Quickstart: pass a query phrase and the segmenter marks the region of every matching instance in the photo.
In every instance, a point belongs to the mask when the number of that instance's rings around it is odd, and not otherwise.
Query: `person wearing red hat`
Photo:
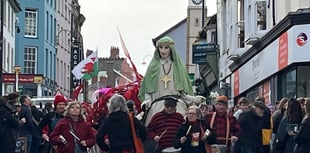
[[[206,120],[209,124],[211,128],[211,133],[215,133],[217,142],[218,145],[227,147],[226,148],[226,153],[231,153],[230,146],[231,146],[231,142],[237,142],[238,138],[241,133],[241,129],[235,117],[234,117],[227,112],[228,106],[228,100],[227,96],[221,95],[222,96],[217,96],[215,101],[215,111],[207,115]]]
[[[47,143],[47,148],[44,149],[48,149],[48,153],[52,149],[50,145],[49,144],[49,136],[51,132],[52,132],[58,121],[64,117],[65,108],[67,104],[67,99],[62,95],[56,95],[54,99],[54,111],[50,112],[44,116],[40,123],[39,122],[38,129],[40,133],[41,131],[43,140]],[[47,125],[47,132],[43,132],[45,131],[42,129],[46,128]]]

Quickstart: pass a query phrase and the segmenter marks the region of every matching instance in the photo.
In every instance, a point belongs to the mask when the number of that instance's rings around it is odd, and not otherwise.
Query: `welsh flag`
[[[72,72],[76,78],[81,79],[90,80],[92,77],[97,75],[98,73],[98,52],[96,51],[91,54],[85,59],[82,61],[76,66],[74,68],[72,71]]]

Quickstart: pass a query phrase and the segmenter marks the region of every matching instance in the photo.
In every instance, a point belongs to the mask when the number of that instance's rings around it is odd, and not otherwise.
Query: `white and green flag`
[[[81,79],[90,80],[92,77],[97,75],[98,73],[98,52],[96,51],[91,54],[85,59],[82,61],[76,66],[74,68],[72,71],[72,72],[76,78]]]

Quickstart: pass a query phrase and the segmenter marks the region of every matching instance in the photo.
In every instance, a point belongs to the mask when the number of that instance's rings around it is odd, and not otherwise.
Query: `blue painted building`
[[[19,90],[22,90],[23,94],[27,94],[31,96],[51,96],[55,91],[55,87],[57,83],[55,82],[56,52],[56,16],[56,0],[46,0],[42,1],[34,0],[26,0],[28,1],[19,0],[22,11],[17,14],[18,19],[18,23],[17,23],[20,28],[20,32],[16,36],[16,55],[15,57],[16,65],[21,66],[21,76],[26,75],[40,75],[44,77],[33,77],[34,82],[30,83],[19,83]]]

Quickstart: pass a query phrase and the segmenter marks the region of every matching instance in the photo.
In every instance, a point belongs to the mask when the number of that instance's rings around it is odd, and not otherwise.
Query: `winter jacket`
[[[294,138],[295,141],[297,145],[295,147],[294,153],[310,153],[310,122],[310,118],[308,117],[303,120],[299,131],[295,137]]]
[[[98,132],[96,136],[96,140],[99,147],[103,150],[108,151],[111,153],[120,153],[125,150],[133,150],[134,146],[131,130],[129,117],[128,113],[121,111],[115,111],[117,112],[112,112],[104,121],[100,128],[99,128]],[[134,117],[134,125],[136,129],[136,134],[140,137],[142,141],[144,141],[146,137],[146,129],[144,125],[138,120]],[[108,138],[110,145],[108,146],[104,141],[104,137],[108,137]]]
[[[8,103],[0,102],[0,152],[4,151],[7,153],[15,153],[15,146],[17,135],[18,127],[19,125],[17,117],[15,115],[15,109],[10,109],[14,106]],[[7,106],[10,105],[12,106]]]
[[[50,136],[50,142],[52,145],[56,145],[57,147],[56,153],[75,153],[75,141],[77,141],[76,143],[79,144],[79,141],[75,139],[73,135],[70,132],[70,130],[74,132],[78,137],[80,141],[85,140],[88,148],[92,147],[95,143],[95,136],[92,129],[90,125],[86,124],[83,119],[79,119],[81,120],[74,122],[70,117],[66,117],[59,120],[59,121],[56,125]],[[62,142],[59,138],[60,134],[64,137],[67,142],[66,144]],[[86,148],[79,145],[80,149],[87,151],[86,150]]]

